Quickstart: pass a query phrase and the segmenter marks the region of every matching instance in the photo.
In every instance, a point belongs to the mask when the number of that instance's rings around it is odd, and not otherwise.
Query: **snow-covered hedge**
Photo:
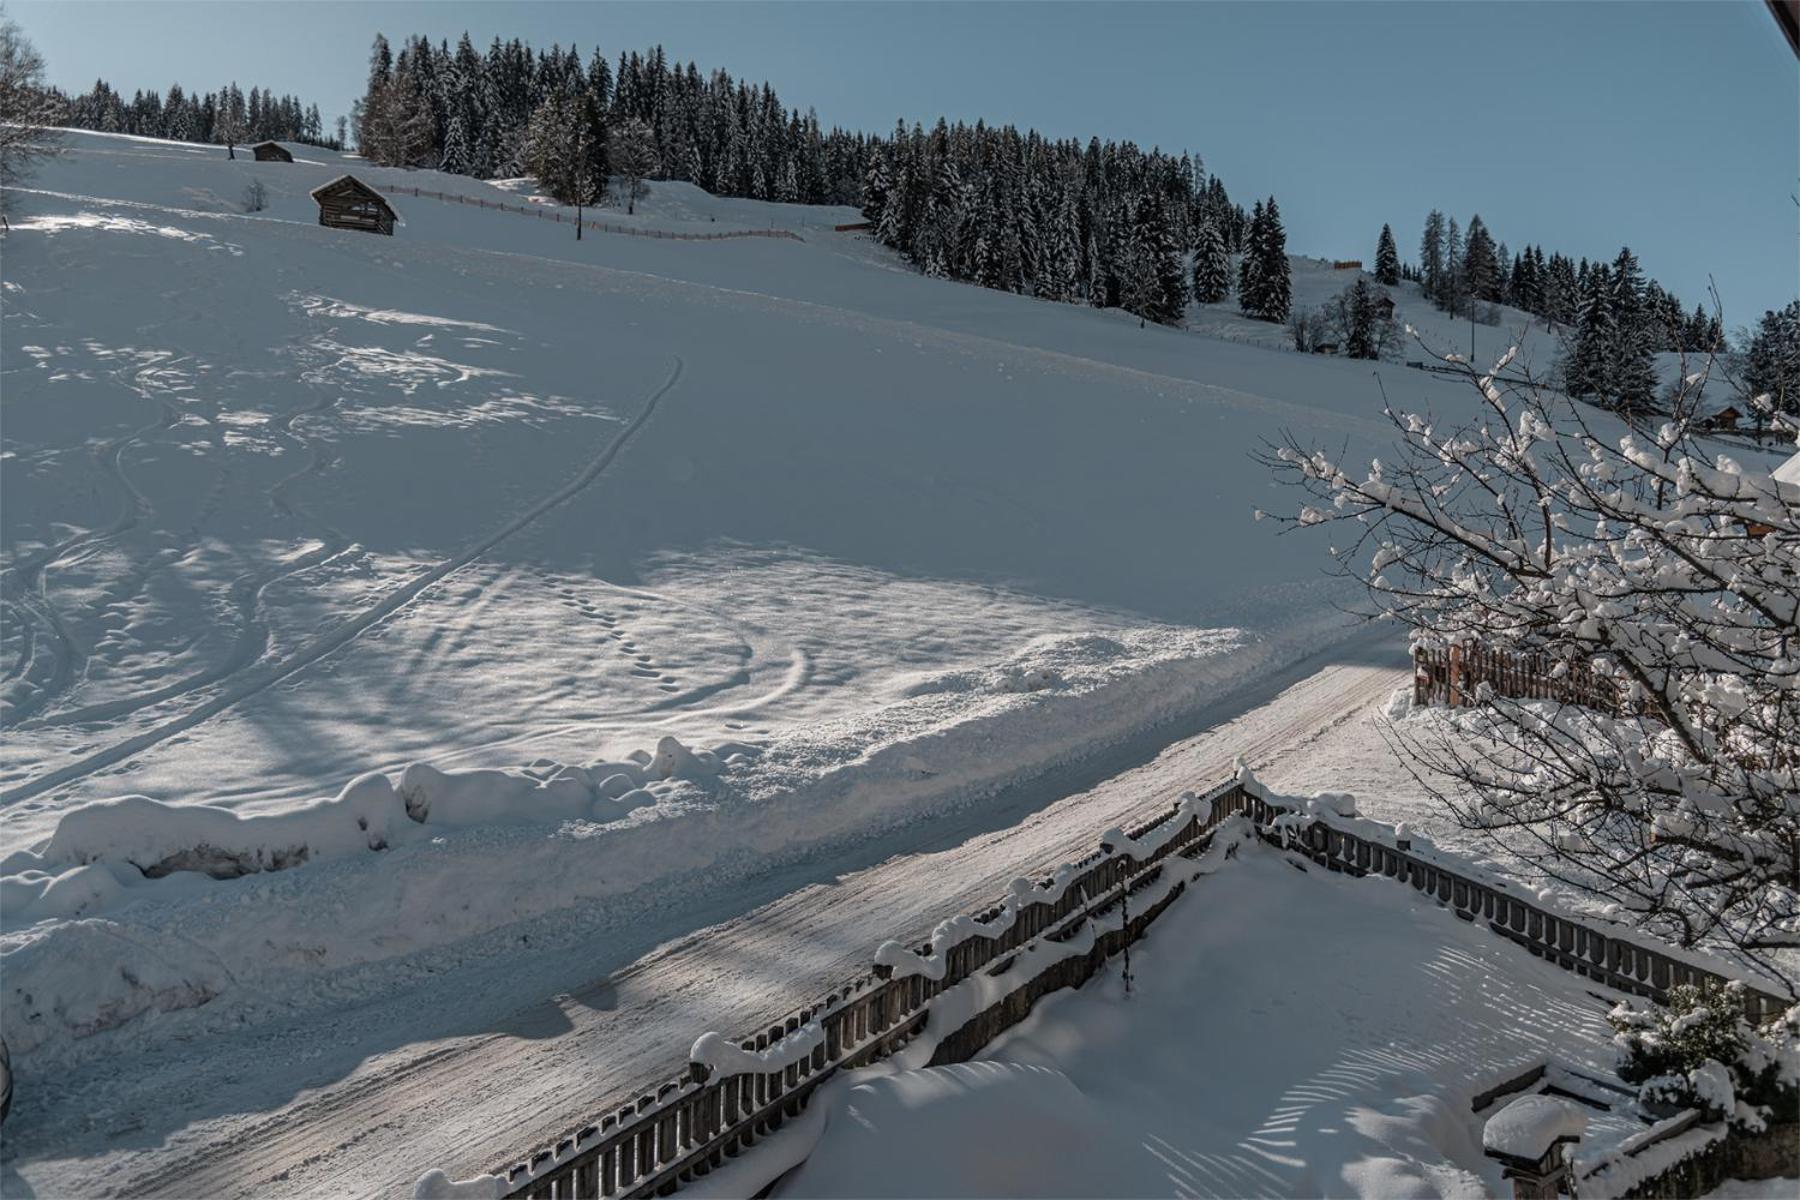
[[[1700,1110],[1708,1122],[1726,1120],[1735,1132],[1762,1133],[1771,1121],[1789,1121],[1800,1108],[1800,1004],[1758,1028],[1744,1018],[1743,983],[1706,983],[1671,988],[1667,1007],[1644,1011],[1622,1003],[1609,1014],[1621,1079],[1640,1085],[1639,1100],[1652,1112],[1668,1113],[1686,1107]]]

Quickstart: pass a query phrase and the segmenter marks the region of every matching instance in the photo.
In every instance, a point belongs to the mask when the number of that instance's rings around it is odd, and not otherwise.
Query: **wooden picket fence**
[[[563,210],[542,205],[514,204],[456,193],[446,193],[415,187],[374,185],[379,191],[392,195],[424,198],[529,216],[562,224],[579,225],[582,231],[597,231],[664,240],[709,241],[749,238],[769,238],[805,241],[800,235],[789,230],[773,229],[694,233],[648,229],[594,220],[582,213],[565,215]]]
[[[666,1195],[735,1157],[802,1111],[812,1093],[838,1071],[860,1067],[892,1054],[925,1029],[933,999],[979,972],[999,975],[1035,940],[1065,941],[1137,891],[1158,883],[1169,855],[1197,855],[1222,821],[1241,813],[1271,839],[1337,873],[1382,875],[1407,885],[1544,959],[1619,991],[1660,1001],[1678,984],[1726,979],[1636,935],[1601,930],[1516,895],[1503,883],[1453,871],[1375,822],[1309,817],[1297,826],[1286,807],[1267,802],[1256,788],[1232,781],[1214,788],[1193,817],[1180,807],[1129,832],[1132,839],[1166,839],[1142,860],[1098,850],[1079,862],[1058,899],[1016,906],[1010,925],[998,920],[1009,909],[1003,901],[975,917],[977,924],[995,924],[994,936],[976,935],[945,951],[942,979],[876,968],[738,1044],[745,1051],[763,1051],[816,1022],[824,1036],[802,1059],[769,1071],[719,1076],[699,1064],[504,1172],[508,1197],[555,1199]],[[970,1059],[998,1033],[1023,1019],[1038,998],[1060,988],[1080,985],[1141,933],[1183,890],[1179,881],[1128,920],[1096,937],[1091,951],[1057,957],[1036,975],[955,1030],[934,1030],[933,1065]],[[1746,992],[1747,1015],[1760,1023],[1792,1002],[1751,987]],[[1179,818],[1186,824],[1171,831],[1163,826]]]
[[[1453,707],[1478,705],[1480,684],[1488,684],[1495,695],[1515,699],[1543,699],[1586,707],[1615,717],[1634,713],[1622,681],[1595,673],[1587,661],[1564,662],[1542,653],[1524,653],[1469,643],[1461,643],[1439,648],[1416,647],[1413,652],[1415,672],[1414,703],[1421,706],[1438,703]]]

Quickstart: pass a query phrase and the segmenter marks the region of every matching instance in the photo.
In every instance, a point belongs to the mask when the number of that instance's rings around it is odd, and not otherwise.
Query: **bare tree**
[[[1793,982],[1800,974],[1778,951],[1800,945],[1800,492],[1732,461],[1699,437],[1686,419],[1606,437],[1589,425],[1580,407],[1544,387],[1498,384],[1512,351],[1484,375],[1453,354],[1438,357],[1465,370],[1479,400],[1475,418],[1450,426],[1427,414],[1389,410],[1399,446],[1363,472],[1289,436],[1262,455],[1266,466],[1314,500],[1279,521],[1288,526],[1340,525],[1354,535],[1332,553],[1341,572],[1361,580],[1380,609],[1410,627],[1418,646],[1463,642],[1534,653],[1616,682],[1621,702],[1616,713],[1479,692],[1480,703],[1446,721],[1396,723],[1395,734],[1423,780],[1448,777],[1438,796],[1465,827],[1492,835],[1551,879],[1628,911],[1638,923],[1683,945],[1720,944]],[[1687,387],[1703,387],[1711,366],[1685,376]]]
[[[19,26],[0,10],[0,214],[6,210],[11,191],[29,178],[41,160],[60,151],[62,132],[58,125],[63,116],[63,104],[44,82],[44,61]]]

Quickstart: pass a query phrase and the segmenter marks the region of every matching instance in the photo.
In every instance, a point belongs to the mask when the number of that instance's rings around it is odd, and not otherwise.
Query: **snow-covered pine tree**
[[[1655,401],[1657,385],[1654,357],[1660,338],[1655,325],[1656,317],[1646,308],[1643,277],[1635,255],[1627,248],[1621,248],[1610,273],[1614,331],[1613,350],[1609,371],[1611,403],[1623,410],[1637,412]]]
[[[1613,394],[1611,371],[1617,332],[1613,309],[1613,292],[1605,268],[1601,266],[1589,272],[1575,321],[1575,332],[1568,356],[1562,367],[1563,388],[1571,397],[1609,401]]]
[[[1146,320],[1171,325],[1179,323],[1185,311],[1187,299],[1186,277],[1177,242],[1166,207],[1154,192],[1147,192],[1138,199],[1132,227],[1132,243],[1128,257],[1128,289],[1125,307]]]
[[[1258,251],[1260,262],[1258,277],[1261,291],[1259,302],[1261,318],[1278,323],[1286,323],[1291,309],[1291,268],[1287,257],[1285,233],[1275,198],[1270,196],[1264,208],[1264,231]]]
[[[446,128],[445,142],[438,168],[446,172],[458,174],[470,174],[471,156],[462,112],[452,109]]]
[[[1202,223],[1194,261],[1193,294],[1196,303],[1212,304],[1224,301],[1230,293],[1231,270],[1228,252],[1217,221],[1209,218]]]
[[[1800,418],[1800,299],[1779,310],[1765,312],[1744,352],[1743,377],[1750,398],[1767,397],[1768,411]],[[1710,333],[1712,321],[1706,325]]]
[[[1576,324],[1579,318],[1579,311],[1586,294],[1573,262],[1566,256],[1555,254],[1550,261],[1545,293],[1546,315],[1554,326],[1566,327]]]
[[[1377,281],[1385,286],[1396,286],[1400,278],[1400,266],[1395,242],[1390,226],[1384,223],[1378,239],[1374,262],[1374,274]]]
[[[1440,211],[1434,209],[1428,214],[1421,237],[1420,254],[1420,265],[1422,289],[1425,296],[1441,304],[1444,291],[1445,259],[1445,218]]]
[[[864,218],[877,228],[883,223],[885,206],[888,202],[891,185],[887,157],[884,150],[878,147],[870,153],[863,182],[861,211]]]
[[[1073,202],[1065,192],[1052,214],[1044,237],[1038,274],[1034,282],[1035,293],[1046,299],[1068,303],[1076,298],[1079,277],[1077,243],[1078,225]]]
[[[1455,218],[1449,218],[1447,226],[1443,286],[1440,294],[1436,297],[1439,307],[1453,315],[1462,315],[1466,310],[1467,286],[1465,249],[1461,231]]]
[[[1495,300],[1498,279],[1496,246],[1480,216],[1476,214],[1471,219],[1467,234],[1462,273],[1463,286],[1471,302],[1491,302]]]
[[[1259,317],[1264,313],[1262,273],[1264,258],[1262,247],[1266,223],[1262,202],[1258,200],[1254,203],[1251,217],[1244,236],[1244,247],[1239,259],[1237,285],[1240,311],[1247,315]]]

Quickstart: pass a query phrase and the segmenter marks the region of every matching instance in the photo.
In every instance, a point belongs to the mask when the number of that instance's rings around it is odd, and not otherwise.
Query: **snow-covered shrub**
[[[1622,1003],[1608,1015],[1618,1056],[1618,1075],[1627,1082],[1639,1084],[1639,1102],[1652,1112],[1666,1113],[1683,1108],[1699,1108],[1709,1122],[1728,1118],[1739,1131],[1760,1132],[1771,1119],[1792,1121],[1800,1105],[1800,1005],[1757,1029],[1744,1016],[1744,985],[1736,982],[1721,984],[1710,982],[1671,988],[1667,1007],[1643,1011]]]
[[[254,213],[266,210],[267,206],[267,197],[265,185],[259,179],[254,179],[245,187],[243,195],[243,208],[246,213]]]

